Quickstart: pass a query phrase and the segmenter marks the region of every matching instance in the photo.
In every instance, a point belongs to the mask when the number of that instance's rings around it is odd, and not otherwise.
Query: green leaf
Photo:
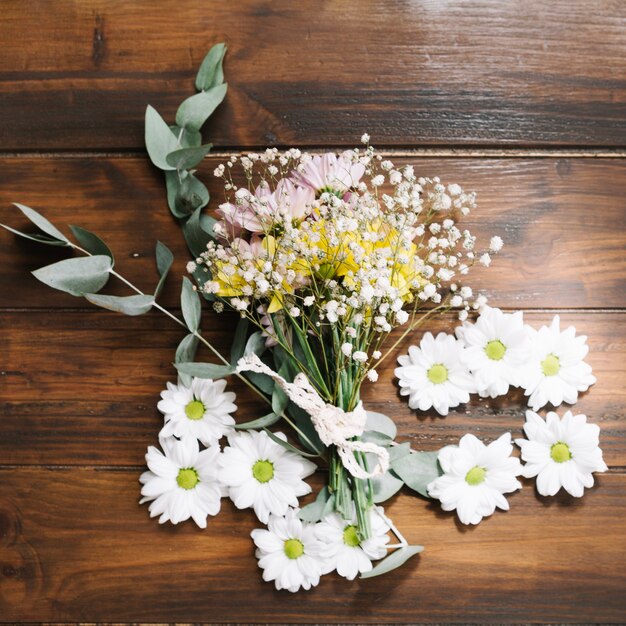
[[[207,248],[207,244],[213,239],[212,230],[212,224],[216,221],[211,218],[201,220],[201,211],[202,207],[198,207],[183,226],[183,233],[190,251],[194,257],[199,257],[201,253],[205,252]],[[206,231],[210,228],[210,232]]]
[[[92,293],[87,293],[84,297],[93,304],[109,310],[119,312],[131,316],[136,316],[144,314],[151,310],[155,298],[151,295],[135,295],[122,297]]]
[[[181,294],[181,304],[183,316],[188,328],[192,333],[198,330],[201,317],[201,302],[197,292],[192,283],[187,277],[183,277],[183,280]]]
[[[266,428],[264,430],[272,440],[281,446],[288,451],[289,451],[304,457],[311,458],[318,457],[318,454],[313,454],[307,453],[297,448],[288,442],[282,439]]]
[[[398,492],[403,486],[404,482],[387,471],[385,474],[371,479],[373,490],[373,496],[374,503],[381,503],[386,501]]]
[[[202,208],[208,204],[210,198],[208,190],[204,184],[192,174],[188,172],[169,171],[165,173],[168,204],[171,211],[174,216],[180,219],[188,217],[194,210]]]
[[[277,415],[273,412],[272,412],[262,417],[243,423],[237,424],[233,427],[239,430],[258,429],[270,426],[279,421],[281,415]]]
[[[152,106],[148,105],[145,116],[145,142],[148,154],[154,165],[160,169],[165,170],[172,170],[176,168],[167,163],[167,155],[177,150],[179,146],[177,137],[173,134],[169,127],[158,113]]]
[[[390,459],[390,463],[393,465],[394,462],[399,459],[410,454],[411,453],[410,444],[407,442],[393,446],[390,446],[388,449]]]
[[[59,240],[55,238],[49,237],[45,235],[33,234],[24,233],[4,224],[0,224],[0,227],[2,227],[8,231],[26,239],[30,240],[46,245],[59,246],[63,246],[67,247],[69,244],[64,241]]]
[[[179,139],[180,148],[195,148],[200,146],[202,142],[202,136],[200,132],[189,129],[184,129],[176,125],[170,125],[170,129],[175,136]]]
[[[370,571],[362,574],[359,578],[363,579],[370,578],[385,574],[401,566],[413,556],[422,552],[424,548],[421,546],[407,546],[394,551],[381,561]]]
[[[273,393],[274,385],[274,381],[269,377],[267,375],[255,372],[243,372],[242,375],[246,378],[258,389],[264,393],[269,396]]]
[[[174,257],[172,253],[166,245],[159,241],[157,241],[155,254],[156,258],[157,269],[160,276],[157,286],[154,293],[155,300],[159,296],[161,292],[168,274],[174,261]]]
[[[69,244],[69,241],[65,235],[60,231],[48,220],[36,211],[29,207],[18,203],[13,203],[26,217],[42,231],[48,235],[54,238]]]
[[[178,149],[167,155],[166,160],[168,164],[174,167],[178,170],[187,170],[192,168],[199,164],[209,152],[212,148],[212,144],[207,144],[203,146]]]
[[[331,497],[327,486],[324,486],[318,494],[315,501],[301,508],[300,512],[298,514],[299,518],[304,521],[314,523],[320,521],[323,517],[324,511],[329,498]]]
[[[363,441],[373,443],[377,445],[386,447],[390,445],[392,441],[388,436],[376,431],[368,431],[363,432],[362,438]]]
[[[257,331],[249,337],[244,350],[244,355],[248,355],[253,354],[260,356],[265,352],[266,348],[265,342],[266,338],[261,331]]]
[[[227,88],[227,84],[223,83],[189,97],[181,103],[176,114],[176,124],[181,127],[194,131],[198,131],[209,117],[223,100],[226,94]]]
[[[96,255],[96,256],[72,258],[63,260],[31,272],[37,279],[51,287],[71,294],[75,296],[81,296],[99,291],[107,282],[111,265],[111,258],[105,255]]]
[[[222,83],[224,79],[223,70],[223,59],[228,47],[223,43],[219,43],[212,47],[202,62],[196,77],[195,84],[198,91],[204,91]]]
[[[431,452],[413,452],[408,455],[398,458],[392,461],[391,466],[392,470],[402,479],[407,486],[425,497],[430,498],[426,486],[441,474],[437,459],[438,455],[438,451]]]
[[[249,323],[247,318],[240,318],[237,324],[233,341],[231,348],[230,361],[233,366],[236,366],[238,361],[244,354],[247,339],[247,335]]]
[[[234,369],[230,366],[217,364],[207,363],[186,362],[184,363],[175,363],[175,366],[178,371],[198,378],[209,379],[216,379],[226,377],[234,373]]]
[[[187,334],[182,340],[176,349],[175,358],[175,363],[188,362],[192,362],[194,359],[197,351],[198,343],[198,338],[192,334]],[[191,385],[192,377],[184,372],[179,372],[178,374],[179,382],[188,387]]]
[[[93,233],[79,226],[71,225],[69,226],[76,239],[83,248],[93,255],[108,255],[111,259],[111,265],[113,268],[114,262],[114,258],[110,249],[102,239]]]
[[[374,431],[385,435],[393,440],[397,434],[397,428],[392,419],[382,413],[367,411],[367,418],[365,428],[366,431]]]
[[[290,401],[287,411],[288,415],[295,421],[296,425],[299,430],[298,437],[301,443],[311,452],[321,455],[325,448],[315,428],[312,423],[310,415],[304,410],[299,407],[294,403]]]

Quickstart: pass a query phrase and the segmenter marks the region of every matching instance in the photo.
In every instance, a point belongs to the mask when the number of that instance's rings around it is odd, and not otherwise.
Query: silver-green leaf
[[[202,146],[179,149],[167,155],[166,160],[168,164],[179,170],[187,170],[193,168],[200,163],[210,151],[212,147],[212,144],[207,144]]]
[[[66,259],[31,272],[37,279],[51,287],[78,296],[98,292],[107,282],[112,265],[110,257],[102,255],[81,257]]]
[[[175,168],[167,163],[167,155],[177,150],[179,146],[177,138],[159,114],[152,106],[148,105],[145,116],[145,142],[147,151],[151,160],[155,166],[162,170],[174,170]]]
[[[175,366],[178,371],[198,378],[207,379],[216,379],[226,377],[234,373],[234,369],[231,366],[207,363],[185,362],[187,363],[175,363]]]
[[[198,331],[201,315],[201,302],[197,293],[193,286],[192,282],[185,276],[183,279],[181,294],[181,304],[183,316],[188,328],[192,333]]]
[[[65,235],[59,230],[48,220],[36,211],[29,207],[18,203],[13,203],[26,217],[42,231],[54,238],[64,242],[69,243],[69,241]]]
[[[303,451],[297,448],[288,442],[279,437],[275,434],[266,428],[263,429],[271,439],[276,443],[288,451],[292,452],[301,456],[310,458],[314,458],[320,456],[317,454],[311,454]]]
[[[413,556],[422,552],[424,548],[423,546],[406,546],[393,552],[381,561],[370,571],[362,574],[359,578],[363,579],[370,578],[385,574],[401,566]]]
[[[1,227],[14,234],[29,240],[46,245],[59,246],[69,246],[69,244],[64,241],[48,236],[44,234],[36,234],[24,233],[4,224],[0,224],[0,228]]]
[[[199,130],[208,118],[223,100],[227,91],[227,84],[223,83],[189,97],[181,103],[176,114],[176,124],[181,127],[187,128],[195,131]]]
[[[407,486],[426,498],[430,497],[427,490],[427,485],[440,475],[440,471],[437,458],[438,456],[438,451],[430,451],[428,452],[412,452],[409,454],[392,460],[391,465],[392,471],[400,477]]]
[[[366,431],[374,431],[385,435],[393,440],[397,434],[397,428],[393,420],[387,416],[381,413],[369,411],[367,411],[367,418],[365,428]]]
[[[156,258],[157,269],[160,276],[153,298],[157,298],[161,292],[168,274],[174,261],[174,257],[172,253],[166,245],[159,241],[157,241],[155,254]]]
[[[71,225],[69,226],[76,239],[83,248],[93,255],[105,255],[110,257],[112,266],[114,265],[114,258],[110,249],[102,239],[93,233],[79,226]]]
[[[154,297],[150,295],[135,295],[123,297],[91,293],[85,294],[85,298],[93,304],[109,310],[122,313],[129,316],[138,316],[147,313],[151,309],[154,302]]]
[[[315,501],[301,508],[298,514],[299,518],[304,521],[314,523],[320,521],[324,515],[326,504],[330,498],[330,494],[327,486],[324,486],[318,494]]]
[[[233,428],[240,430],[258,429],[271,426],[275,423],[280,420],[280,415],[277,415],[273,412],[272,412],[262,417],[243,423],[236,424]]]
[[[187,362],[191,362],[194,360],[197,350],[199,340],[195,335],[190,333],[184,337],[176,349],[175,358],[175,363]],[[192,378],[190,375],[183,372],[178,372],[179,382],[188,387],[191,386]]]
[[[208,90],[216,85],[223,83],[224,78],[223,69],[223,59],[228,47],[223,43],[219,43],[212,47],[203,60],[196,77],[195,84],[198,91]]]
[[[375,477],[371,479],[373,490],[373,501],[378,504],[386,501],[398,492],[403,486],[404,482],[387,471],[384,475]]]

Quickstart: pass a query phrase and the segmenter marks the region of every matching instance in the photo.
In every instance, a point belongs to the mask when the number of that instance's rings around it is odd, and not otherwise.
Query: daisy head
[[[389,541],[388,533],[390,529],[383,516],[378,513],[383,510],[379,507],[372,507],[367,514],[370,518],[371,536],[363,541],[359,536],[355,509],[350,520],[346,520],[340,515],[336,513],[331,513],[315,526],[315,534],[322,543],[321,555],[326,561],[328,571],[336,570],[339,575],[350,580],[355,579],[358,574],[367,572],[372,569],[372,561],[383,558],[387,553],[386,545]]]
[[[326,568],[325,564],[319,555],[321,545],[315,534],[314,525],[303,523],[298,517],[298,509],[289,508],[284,516],[270,515],[268,519],[268,529],[255,529],[250,533],[257,548],[256,553],[259,566],[263,571],[263,581],[274,581],[277,590],[285,589],[291,592],[295,592],[302,588],[306,590],[318,585],[320,578]]]
[[[585,336],[576,336],[576,329],[572,326],[561,332],[559,316],[556,315],[549,327],[544,325],[539,331],[531,333],[532,343],[530,361],[524,373],[525,395],[529,396],[528,405],[535,411],[549,403],[556,407],[563,402],[573,404],[578,400],[578,392],[586,391],[596,380],[589,365],[583,361],[588,352]]]
[[[149,447],[146,456],[146,460],[149,470],[143,473],[140,478],[142,485],[140,503],[151,502],[149,509],[151,517],[160,516],[159,523],[171,522],[175,524],[192,518],[199,527],[206,528],[208,515],[214,516],[219,512],[222,489],[217,476],[217,466],[220,449],[215,445],[200,451],[197,439],[189,437],[179,441],[172,438],[160,440],[164,452],[153,446]]]
[[[475,385],[472,377],[462,358],[464,348],[461,342],[444,333],[439,333],[435,339],[431,333],[426,333],[421,340],[419,348],[415,346],[410,347],[407,355],[403,355],[398,358],[399,367],[395,369],[395,374],[399,381],[401,395],[409,397],[409,408],[425,411],[433,406],[440,415],[447,415],[449,409],[469,401],[469,394],[474,391]]]
[[[176,385],[167,382],[167,389],[161,392],[161,399],[157,406],[164,416],[165,424],[159,436],[166,437],[174,436],[182,439],[188,437],[197,438],[203,445],[208,446],[215,444],[225,435],[232,432],[235,421],[231,415],[237,408],[234,402],[236,395],[232,392],[225,392],[226,380],[217,380],[194,378],[189,388],[182,384]]]
[[[489,396],[493,398],[507,393],[510,386],[518,386],[520,377],[520,372],[528,361],[529,351],[529,336],[523,322],[523,312],[507,314],[496,308],[485,307],[475,324],[465,324],[455,330],[456,334],[466,347],[463,354],[466,363],[475,378],[477,391],[483,397]]]
[[[297,454],[287,450],[275,442],[263,431],[251,431],[231,434],[228,438],[229,445],[225,448],[220,458],[220,479],[228,488],[228,495],[238,509],[253,508],[259,520],[266,524],[270,514],[284,516],[290,506],[298,507],[298,497],[310,493],[312,488],[302,479],[314,473],[316,465]],[[275,433],[279,438],[286,440],[284,433]]]
[[[317,155],[300,167],[298,171],[292,172],[292,180],[299,186],[312,189],[317,198],[326,192],[342,198],[349,190],[357,185],[365,172],[365,167],[359,163],[354,163],[346,157],[332,153],[322,155]]]
[[[560,419],[556,412],[549,412],[545,420],[532,411],[527,411],[524,429],[527,439],[516,439],[516,443],[521,449],[522,458],[526,463],[523,468],[523,475],[529,478],[536,477],[537,490],[543,496],[553,496],[562,488],[574,497],[582,497],[585,488],[591,488],[594,483],[593,472],[603,472],[607,470],[599,444],[599,427],[594,424],[588,424],[585,414],[573,415],[569,410]]]
[[[459,520],[464,524],[477,524],[485,517],[492,515],[497,507],[503,510],[509,510],[509,504],[503,494],[512,492],[521,488],[521,484],[517,479],[521,472],[521,465],[519,459],[511,457],[512,447],[510,433],[506,433],[487,446],[470,433],[461,438],[458,446],[448,446],[439,451],[438,460],[444,474],[429,483],[427,488],[430,495],[440,500],[443,510],[448,511],[456,510]]]

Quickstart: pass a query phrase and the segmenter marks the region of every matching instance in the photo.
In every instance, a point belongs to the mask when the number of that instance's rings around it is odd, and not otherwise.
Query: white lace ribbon
[[[347,412],[338,407],[326,403],[312,386],[304,373],[298,373],[291,384],[266,365],[256,355],[252,354],[240,359],[237,364],[237,372],[252,371],[270,376],[295,404],[310,414],[312,422],[322,442],[327,446],[335,445],[344,466],[352,476],[362,479],[383,475],[389,467],[389,455],[386,449],[373,443],[360,441],[351,441],[352,437],[362,436],[365,426],[367,415],[360,401],[353,411]],[[355,452],[373,453],[379,461],[373,471],[368,472],[360,465],[355,457]]]

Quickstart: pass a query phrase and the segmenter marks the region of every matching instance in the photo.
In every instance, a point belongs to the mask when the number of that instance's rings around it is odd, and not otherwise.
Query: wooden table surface
[[[28,271],[64,257],[65,252],[0,235],[0,622],[626,622],[626,430],[624,377],[626,358],[626,3],[617,1],[373,0],[194,2],[135,0],[3,0],[0,11],[0,221],[19,227],[25,223],[10,203],[17,200],[44,212],[58,224],[77,223],[102,234],[114,246],[120,269],[149,289],[153,283],[153,242],[160,238],[176,253],[176,275],[182,275],[187,257],[180,231],[168,214],[162,180],[143,152],[143,115],[147,102],[172,119],[177,103],[192,92],[195,69],[212,43],[227,41],[228,98],[204,130],[222,154],[268,145],[334,148],[355,145],[366,130],[375,145],[426,175],[437,175],[478,191],[479,209],[467,222],[478,234],[501,233],[507,247],[476,281],[499,307],[524,310],[534,326],[549,321],[555,312],[589,338],[591,364],[599,382],[575,406],[601,427],[601,444],[610,469],[582,499],[537,497],[531,480],[510,498],[511,512],[498,513],[475,528],[462,527],[432,504],[403,492],[391,501],[389,512],[410,541],[426,545],[424,554],[391,576],[351,583],[330,575],[311,593],[291,595],[262,582],[248,535],[256,520],[224,500],[223,511],[203,532],[191,524],[159,526],[137,502],[146,446],[154,443],[162,420],[155,407],[159,392],[175,376],[170,363],[181,332],[156,312],[140,319],[115,316],[40,285]],[[418,449],[436,449],[469,431],[490,440],[506,430],[520,435],[525,405],[519,394],[500,401],[475,401],[443,418],[412,413],[398,395],[390,362],[365,403],[396,418],[402,438]],[[206,326],[217,345],[229,344],[231,317],[207,317]],[[241,390],[240,415],[250,419],[261,409]],[[172,281],[163,301],[175,307],[178,281]],[[209,157],[200,170],[207,176],[223,157]],[[431,330],[454,328],[453,317],[433,322]]]

